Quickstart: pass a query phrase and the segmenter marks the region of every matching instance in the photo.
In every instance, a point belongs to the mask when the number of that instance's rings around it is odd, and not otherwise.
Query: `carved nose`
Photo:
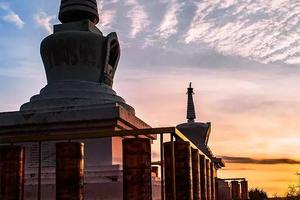
[[[62,0],[61,3],[59,15],[59,20],[63,23],[78,21],[87,19],[91,21],[96,25],[99,21],[99,17],[97,5],[97,1],[95,0]]]

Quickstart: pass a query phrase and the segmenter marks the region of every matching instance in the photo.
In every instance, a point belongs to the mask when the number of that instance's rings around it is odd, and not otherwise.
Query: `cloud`
[[[149,18],[148,14],[145,10],[143,6],[140,4],[139,4],[137,0],[127,0],[126,3],[126,4],[130,6],[131,8],[128,12],[127,16],[131,21],[131,29],[130,36],[131,38],[135,38],[138,33],[139,33],[148,26],[149,26],[150,22],[148,18]]]
[[[255,0],[247,1],[232,1],[228,0],[224,1],[218,0],[213,1],[209,0],[204,0],[197,4],[197,10],[185,37],[185,43],[192,43],[205,44],[221,53],[228,55],[236,55],[252,59],[264,63],[276,62],[280,61],[289,64],[300,64],[300,50],[299,46],[300,42],[300,24],[298,23],[300,19],[300,2],[296,1],[292,2],[288,0],[274,1]]]
[[[248,164],[262,164],[266,165],[283,164],[300,164],[300,161],[295,160],[291,159],[282,158],[280,159],[256,159],[248,157],[236,157],[224,156],[222,157],[225,161],[226,162],[231,163]]]
[[[44,12],[45,11],[42,11],[38,12],[38,13],[34,15],[34,19],[37,25],[41,27],[49,34],[53,33],[52,32],[52,25],[51,21],[56,18],[54,17],[56,16],[51,16]]]
[[[178,14],[182,11],[182,6],[183,8],[184,3],[181,2],[181,3],[175,0],[172,0],[169,4],[169,5],[162,21],[158,29],[159,36],[164,39],[166,39],[173,35],[177,33],[178,18]]]
[[[23,28],[25,23],[22,20],[15,12],[11,11],[6,15],[1,18],[4,20],[4,21],[12,23],[16,25],[19,29]]]
[[[157,1],[135,0],[116,1],[110,2],[100,0],[98,8],[105,7],[100,13],[100,27],[110,30],[113,23],[113,30],[122,33],[122,40],[132,43],[136,47],[138,46],[147,48],[153,46],[162,47],[169,51],[185,48],[194,49],[200,52],[205,48],[223,55],[246,59],[265,64],[274,63],[294,65],[300,64],[300,2],[296,1],[282,0],[275,1],[255,0],[243,1],[221,0],[206,0],[200,1],[192,0],[188,1],[176,0],[161,0]]]
[[[3,18],[1,19],[9,23],[11,23],[18,27],[20,29],[22,29],[23,28],[25,24],[23,20],[22,20],[18,14],[17,14],[12,10],[10,8],[9,4],[4,3],[0,3],[0,9],[5,10],[7,12],[4,16],[0,17]]]
[[[9,4],[1,2],[0,5],[0,9],[6,10],[10,10],[9,5]]]
[[[97,26],[102,30],[107,30],[111,29],[111,26],[113,22],[114,18],[116,14],[116,10],[112,9],[104,9],[104,5],[108,3],[107,2],[102,1],[98,1],[98,8],[100,15],[100,21],[98,25]],[[118,3],[118,1],[116,0],[114,1],[110,1],[109,3],[112,4]]]

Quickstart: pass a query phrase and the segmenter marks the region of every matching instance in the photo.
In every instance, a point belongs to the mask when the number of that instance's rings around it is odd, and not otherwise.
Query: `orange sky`
[[[249,187],[250,189],[255,187],[262,188],[267,192],[270,197],[277,193],[277,195],[285,195],[288,190],[289,185],[296,182],[297,180],[296,172],[299,171],[299,165],[290,165],[286,164],[270,165],[246,164],[228,164],[227,162],[227,166],[223,170],[219,171],[219,176],[222,178],[246,177],[249,182]]]
[[[214,153],[218,156],[249,157],[255,159],[289,159],[300,160],[299,151],[300,147],[299,140],[300,123],[295,123],[300,120],[299,106],[292,102],[288,102],[279,104],[265,99],[269,99],[283,88],[272,88],[289,81],[296,81],[290,77],[277,83],[273,79],[271,84],[267,82],[259,82],[262,77],[262,74],[250,73],[246,81],[244,76],[239,78],[243,71],[231,72],[222,71],[218,72],[207,70],[182,68],[174,71],[163,70],[161,74],[156,74],[152,71],[140,71],[137,77],[130,76],[136,71],[119,72],[127,79],[117,76],[116,90],[126,99],[129,104],[134,105],[137,115],[154,127],[165,126],[174,126],[185,121],[186,105],[186,88],[191,80],[195,91],[194,99],[197,112],[197,121],[212,121],[212,131],[209,143]],[[286,193],[288,186],[297,180],[296,173],[299,169],[299,164],[286,164],[282,163],[269,165],[253,164],[240,164],[228,163],[225,169],[220,172],[220,177],[226,178],[237,177],[247,177],[250,187],[258,187],[264,189],[270,195],[277,194],[282,195]],[[284,93],[297,98],[293,88],[285,88]],[[279,96],[278,99],[287,98],[286,96]],[[241,95],[236,98],[236,94]]]
[[[174,126],[185,121],[186,105],[186,88],[189,82],[193,82],[198,121],[212,122],[212,131],[209,144],[214,153],[218,156],[243,157],[255,159],[291,159],[299,163],[300,135],[300,68],[299,45],[300,41],[299,26],[299,7],[296,1],[283,0],[279,1],[198,1],[194,0],[190,1],[152,1],[141,0],[137,1],[115,1],[99,0],[100,28],[106,36],[110,32],[117,32],[121,43],[122,55],[114,82],[114,87],[118,94],[134,107],[138,116],[153,127]],[[41,40],[52,32],[52,25],[59,23],[57,17],[59,6],[59,1],[10,0],[0,1],[0,112],[16,110],[33,95],[37,93],[47,83],[39,52]],[[288,186],[296,180],[295,172],[299,170],[299,164],[285,164],[282,162],[276,165],[240,164],[230,164],[219,174],[223,177],[245,177],[250,180],[250,186],[263,188],[271,195],[275,193],[284,194]]]

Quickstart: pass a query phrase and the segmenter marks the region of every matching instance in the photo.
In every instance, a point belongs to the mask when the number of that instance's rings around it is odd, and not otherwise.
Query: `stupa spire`
[[[63,23],[85,20],[89,20],[95,24],[99,23],[99,16],[98,12],[97,1],[95,0],[61,0],[61,3],[59,15],[59,20]]]
[[[196,117],[194,104],[193,97],[194,92],[193,91],[192,84],[190,81],[189,88],[187,88],[188,101],[187,102],[187,115],[188,123],[193,123],[195,121]]]

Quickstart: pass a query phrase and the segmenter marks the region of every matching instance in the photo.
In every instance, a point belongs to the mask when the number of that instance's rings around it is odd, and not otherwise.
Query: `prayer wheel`
[[[244,200],[248,200],[249,199],[248,190],[248,183],[245,179],[245,181],[241,181],[240,185],[241,183],[241,199]]]
[[[25,155],[25,151],[24,147],[20,146],[0,146],[0,199],[7,200],[23,200],[24,198],[24,179]]]
[[[211,178],[210,176],[211,184],[211,200],[216,200],[216,187],[215,180],[216,174],[216,170],[214,166],[214,164],[212,161],[210,164],[210,170]]]
[[[193,193],[192,172],[191,149],[189,142],[179,141],[174,141],[175,164],[175,170],[176,192],[176,200],[193,200]],[[165,186],[166,200],[173,200],[172,195],[172,171],[171,166],[172,168],[171,161],[172,154],[171,147],[171,142],[164,143],[165,170]]]
[[[201,196],[200,179],[200,163],[199,154],[199,150],[195,149],[192,148],[192,172],[193,178],[192,176],[193,182],[193,200],[201,200]]]
[[[207,200],[207,185],[206,178],[207,180],[206,175],[206,159],[204,155],[200,155],[200,176],[201,192],[201,200]]]
[[[56,200],[84,200],[84,144],[77,142],[64,142],[56,144]]]
[[[240,198],[240,185],[238,181],[231,181],[232,198],[234,200],[239,200]]]
[[[207,191],[207,200],[211,200],[212,199],[211,196],[212,198],[211,189],[211,169],[210,160],[208,159],[206,159],[206,175]]]
[[[134,138],[132,139],[124,139],[123,142],[123,200],[152,200],[152,189],[151,166],[151,146],[150,139],[146,138]]]

